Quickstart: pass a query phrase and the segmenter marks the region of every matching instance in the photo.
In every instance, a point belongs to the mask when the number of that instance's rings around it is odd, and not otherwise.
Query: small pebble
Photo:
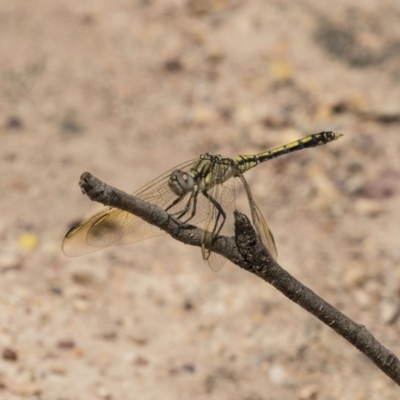
[[[76,346],[75,342],[71,339],[64,339],[66,340],[62,340],[58,341],[57,346],[60,349],[68,350],[72,349]]]
[[[6,348],[3,350],[2,357],[4,360],[13,361],[17,361],[18,359],[18,355],[16,351],[14,349],[10,348]]]

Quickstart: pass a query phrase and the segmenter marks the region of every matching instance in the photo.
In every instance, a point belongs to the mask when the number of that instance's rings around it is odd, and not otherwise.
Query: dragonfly
[[[207,261],[213,271],[220,271],[227,259],[211,250],[214,242],[221,236],[233,236],[234,230],[233,213],[236,208],[236,200],[240,187],[244,187],[251,213],[254,228],[273,259],[277,260],[277,251],[274,237],[253,197],[248,184],[243,175],[244,173],[261,163],[292,152],[326,144],[340,138],[342,134],[328,131],[310,135],[290,143],[256,155],[241,155],[231,158],[205,153],[194,159],[179,165],[163,174],[131,195],[158,206],[184,223],[189,223],[203,228],[201,252],[203,259]],[[67,256],[80,256],[113,245],[121,245],[136,242],[165,233],[162,230],[146,222],[139,217],[117,208],[105,207],[85,221],[75,226],[67,232],[62,244],[62,249]]]

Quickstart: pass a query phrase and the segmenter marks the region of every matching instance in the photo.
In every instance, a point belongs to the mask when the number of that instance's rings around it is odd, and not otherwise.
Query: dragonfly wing
[[[76,256],[90,253],[111,245],[118,245],[131,243],[149,238],[164,233],[160,229],[149,224],[140,218],[125,211],[110,207],[106,207],[82,223],[72,228],[66,235],[63,241],[62,248],[65,254],[69,256]],[[165,209],[178,197],[171,190],[168,185],[168,181],[171,174],[175,169],[179,169],[183,171],[189,171],[195,160],[191,160],[168,171],[143,187],[134,193],[133,196],[149,202]],[[171,211],[183,206],[179,203],[172,208]]]
[[[275,242],[273,235],[268,226],[266,221],[257,205],[253,201],[252,207],[254,212],[252,212],[253,216],[253,222],[257,232],[259,235],[263,244],[268,250],[274,260],[276,261],[278,256],[277,250]]]
[[[93,252],[110,245],[116,244],[120,241],[119,245],[124,243],[122,240],[127,231],[131,232],[137,230],[143,225],[150,225],[146,223],[140,218],[119,209],[109,207],[102,210],[87,220],[71,229],[66,235],[63,241],[62,248],[65,254],[69,256],[76,256]],[[152,235],[149,231],[148,237],[153,236],[158,233],[154,232]],[[136,237],[136,240],[140,240],[140,237]],[[135,241],[132,237],[130,242]]]
[[[239,168],[237,168],[237,176],[241,181],[245,189],[249,204],[252,216],[253,224],[265,247],[266,247],[275,261],[277,258],[277,251],[275,241],[271,232],[260,210],[256,204],[254,200],[251,192],[247,182]]]

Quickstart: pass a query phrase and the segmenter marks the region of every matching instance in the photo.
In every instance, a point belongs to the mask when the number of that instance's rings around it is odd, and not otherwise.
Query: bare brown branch
[[[255,232],[248,219],[245,215],[235,212],[235,238],[219,237],[215,240],[212,250],[222,255],[240,267],[258,276],[272,285],[287,297],[308,311],[351,343],[372,361],[388,376],[400,386],[400,362],[397,357],[377,341],[371,333],[364,326],[354,322],[302,284],[276,263],[256,236]],[[99,202],[105,205],[115,207],[131,213],[158,227],[176,239],[186,244],[201,247],[202,230],[194,226],[182,223],[157,206],[143,201],[104,183],[86,171],[81,177],[80,184],[83,193],[88,195],[91,200]]]

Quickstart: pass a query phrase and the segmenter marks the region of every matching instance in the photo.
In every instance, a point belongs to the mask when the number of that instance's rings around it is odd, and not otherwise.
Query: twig
[[[362,325],[355,323],[298,281],[274,261],[257,237],[254,230],[246,216],[236,211],[235,216],[235,238],[219,237],[214,241],[212,250],[222,255],[240,267],[258,276],[272,285],[287,297],[311,313],[347,340],[369,358],[387,375],[400,386],[400,362],[397,357],[377,341],[371,333]],[[186,244],[201,247],[202,230],[194,226],[182,223],[160,208],[123,192],[104,183],[86,171],[81,177],[80,184],[83,193],[88,195],[91,200],[99,202],[105,205],[118,208],[131,213],[158,227],[176,239]]]
[[[257,238],[248,218],[245,215],[235,212],[235,225],[236,243],[240,253],[245,261],[245,269],[255,274],[272,285],[287,297],[308,311],[347,340],[369,358],[386,374],[400,386],[400,362],[397,357],[377,341],[373,335],[362,325],[356,323],[339,311],[297,280],[271,258],[262,244]]]

